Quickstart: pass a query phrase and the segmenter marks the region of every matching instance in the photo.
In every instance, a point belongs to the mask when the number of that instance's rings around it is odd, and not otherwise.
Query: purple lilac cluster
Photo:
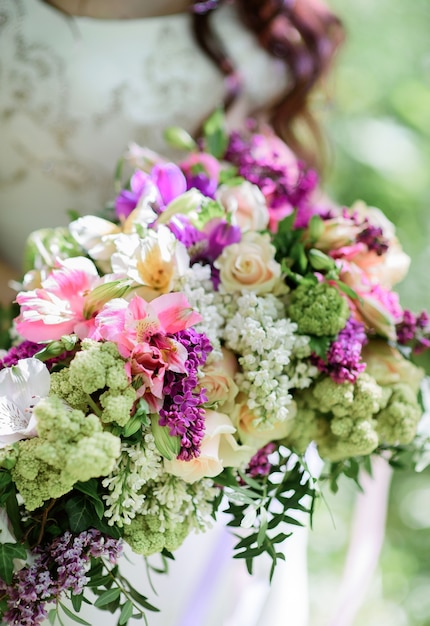
[[[337,383],[341,383],[346,382],[355,383],[359,374],[365,370],[366,365],[361,359],[362,347],[368,342],[363,324],[351,317],[346,324],[328,350],[326,360],[313,354],[312,360],[313,364],[317,366],[320,371],[327,374]]]
[[[38,626],[47,616],[46,603],[56,599],[64,592],[70,591],[76,595],[81,594],[88,581],[86,574],[87,564],[91,557],[106,557],[113,565],[117,561],[122,552],[122,543],[93,529],[74,535],[68,531],[56,539],[46,547],[34,549],[34,553],[36,557],[33,564],[20,570],[14,574],[12,584],[8,585],[0,579],[0,590],[7,595],[8,608],[4,615],[5,622],[12,626]]]
[[[411,311],[405,310],[403,313],[403,318],[400,323],[396,325],[397,339],[400,345],[409,345],[415,354],[418,354],[430,348],[430,318],[428,313],[424,311],[418,316],[414,315]]]
[[[271,464],[269,460],[269,456],[276,450],[276,446],[274,442],[270,442],[263,447],[252,457],[250,461],[247,469],[247,473],[252,477],[267,476],[270,472],[271,468]]]
[[[225,155],[225,159],[237,166],[239,175],[259,187],[266,198],[269,208],[273,210],[284,208],[286,204],[291,205],[291,210],[296,209],[300,224],[295,224],[298,229],[306,226],[306,220],[301,219],[301,214],[309,214],[307,220],[312,215],[310,198],[318,183],[318,175],[314,170],[305,168],[304,164],[299,161],[295,162],[294,169],[298,168],[298,176],[292,176],[288,166],[282,158],[278,158],[276,151],[263,150],[261,154],[253,148],[258,148],[258,139],[265,140],[260,135],[252,135],[248,141],[239,132],[233,132],[230,137],[229,144]]]
[[[189,328],[174,334],[175,339],[185,346],[188,356],[185,366],[187,373],[180,375],[170,371],[166,372],[163,393],[165,399],[163,407],[160,411],[160,425],[169,427],[170,436],[180,436],[181,446],[178,458],[182,460],[190,460],[199,455],[201,442],[203,438],[205,429],[203,404],[207,399],[204,390],[198,389],[199,380],[198,375],[198,370],[206,361],[208,354],[212,351],[212,347],[206,335]]]
[[[25,340],[23,342],[16,346],[11,347],[6,354],[0,361],[0,369],[2,369],[16,365],[20,359],[32,358],[35,354],[41,350],[40,344]]]
[[[357,235],[356,240],[359,243],[364,243],[370,251],[374,251],[378,256],[382,256],[384,254],[388,251],[389,245],[387,239],[383,236],[383,232],[381,228],[367,224],[365,228]]]
[[[43,348],[43,345],[26,340],[16,346],[11,347],[6,354],[0,361],[0,370],[9,367],[11,367],[17,364],[19,360],[33,357],[38,352]],[[68,353],[66,351],[60,355],[44,361],[49,370],[56,364],[66,358]]]

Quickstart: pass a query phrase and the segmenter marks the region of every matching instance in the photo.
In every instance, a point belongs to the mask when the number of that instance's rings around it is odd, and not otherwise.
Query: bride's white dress
[[[67,210],[74,209],[82,213],[96,213],[113,195],[113,173],[116,161],[131,140],[165,153],[162,129],[173,124],[192,130],[222,101],[224,90],[223,78],[196,46],[190,32],[190,17],[186,14],[127,21],[67,18],[39,0],[0,0],[0,234],[1,256],[18,267],[26,238],[33,229],[67,223]],[[124,559],[122,566],[134,582],[163,611],[148,615],[150,626],[302,626],[306,623],[306,532],[299,531],[294,539],[286,542],[287,562],[279,567],[270,593],[266,569],[251,579],[246,575],[244,564],[231,559],[233,540],[219,523],[208,534],[190,537],[176,554],[169,577],[156,576],[154,580],[159,596],[155,598],[149,588],[141,558],[131,555],[132,565]],[[245,105],[251,108],[271,100],[286,84],[283,67],[259,48],[253,37],[239,22],[232,6],[224,6],[212,16],[215,27],[241,72],[245,87]],[[116,625],[117,617],[89,609],[82,615],[94,626]],[[64,624],[75,623],[63,617]]]
[[[113,173],[117,160],[131,140],[164,152],[163,128],[175,124],[193,131],[223,99],[224,89],[223,78],[217,68],[206,58],[194,42],[190,30],[190,16],[185,14],[134,20],[99,20],[88,18],[68,18],[40,0],[0,0],[0,232],[1,256],[18,267],[26,235],[36,228],[67,223],[67,210],[74,209],[84,213],[96,213],[113,195]],[[244,97],[250,108],[271,100],[286,83],[283,64],[267,55],[256,43],[253,36],[239,23],[232,6],[224,6],[213,15],[214,26],[238,66],[245,85]]]

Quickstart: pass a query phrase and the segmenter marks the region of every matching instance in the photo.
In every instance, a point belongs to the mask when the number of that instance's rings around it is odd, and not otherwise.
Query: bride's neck
[[[90,17],[100,19],[135,19],[160,16],[184,12],[188,10],[192,0],[79,0],[43,0],[47,3],[64,12],[69,15]]]

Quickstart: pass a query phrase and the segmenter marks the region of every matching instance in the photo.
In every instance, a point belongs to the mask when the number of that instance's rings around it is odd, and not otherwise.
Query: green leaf
[[[133,613],[133,604],[131,600],[127,600],[127,601],[123,606],[120,615],[118,623],[118,625],[123,626],[121,625],[127,624],[128,621],[131,617]]]
[[[319,337],[312,335],[310,339],[309,345],[312,351],[318,356],[324,360],[326,360],[328,351],[334,339],[333,337],[325,336]]]
[[[0,491],[2,491],[12,483],[12,479],[10,473],[7,471],[1,471],[0,474]]]
[[[203,131],[207,151],[218,159],[223,157],[227,148],[228,142],[228,135],[225,126],[225,118],[223,110],[219,108],[208,118],[203,127]]]
[[[102,520],[104,513],[105,509],[102,498],[98,493],[98,484],[95,479],[91,479],[85,483],[80,482],[76,483],[74,488],[90,497],[95,510],[98,517]]]
[[[307,257],[305,252],[304,245],[299,241],[295,241],[291,247],[289,255],[294,261],[297,267],[298,271],[302,274],[306,271],[308,263]]]
[[[76,595],[72,593],[71,596],[71,602],[73,607],[76,612],[79,612],[81,608],[83,600],[83,593]]]
[[[67,514],[71,531],[79,533],[91,527],[96,527],[95,525],[98,521],[98,516],[95,514],[94,507],[89,499],[77,495],[66,501],[64,508]]]
[[[48,614],[48,619],[49,623],[53,626],[55,623],[57,616],[57,612],[58,612],[57,608],[54,608],[50,610]]]
[[[23,535],[23,532],[21,526],[21,516],[17,499],[16,494],[15,488],[10,491],[9,495],[6,499],[5,506],[9,520],[12,526],[13,532],[17,540],[20,540]]]
[[[68,608],[68,607],[61,603],[59,603],[59,605],[66,615],[75,622],[84,626],[92,626],[90,623],[81,618]]]
[[[23,545],[15,543],[4,543],[0,545],[0,576],[7,584],[11,584],[14,570],[14,559],[21,559],[25,560],[27,556],[27,552]]]
[[[101,594],[94,604],[95,607],[100,608],[109,604],[114,601],[118,599],[121,593],[119,588],[115,587],[106,591]]]
[[[161,610],[148,602],[147,598],[141,594],[134,588],[129,584],[128,593],[142,608],[155,612],[159,612]]]
[[[341,291],[346,294],[346,295],[352,299],[361,300],[360,296],[358,295],[356,291],[343,282],[339,280],[335,280],[335,282]]]

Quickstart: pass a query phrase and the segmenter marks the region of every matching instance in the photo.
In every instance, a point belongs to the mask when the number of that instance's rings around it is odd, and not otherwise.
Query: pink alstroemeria
[[[160,296],[149,303],[138,296],[133,297],[130,302],[120,298],[114,299],[107,303],[95,318],[96,330],[99,337],[115,343],[121,355],[127,359],[125,367],[129,378],[141,377],[142,385],[137,394],[146,398],[153,410],[159,410],[162,405],[162,393],[165,371],[171,371],[181,373],[186,373],[185,365],[188,355],[186,348],[174,338],[166,336],[185,329],[201,320],[201,316],[192,310],[185,296],[180,293],[171,293]]]
[[[42,283],[41,288],[26,292],[20,292],[16,299],[21,308],[20,314],[17,319],[16,326],[18,333],[28,340],[36,342],[42,342],[58,340],[64,335],[76,333],[81,339],[89,335],[93,325],[93,320],[85,318],[84,309],[86,295],[101,281],[95,266],[89,259],[82,257],[75,257],[60,261],[58,269],[54,269],[51,273]]]

